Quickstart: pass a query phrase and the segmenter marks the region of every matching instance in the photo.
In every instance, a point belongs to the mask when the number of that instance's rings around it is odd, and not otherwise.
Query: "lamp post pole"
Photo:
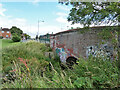
[[[39,19],[38,22],[38,34],[37,34],[39,37]]]
[[[38,30],[37,35],[39,40],[39,25],[40,21],[43,22],[45,21],[38,20]]]

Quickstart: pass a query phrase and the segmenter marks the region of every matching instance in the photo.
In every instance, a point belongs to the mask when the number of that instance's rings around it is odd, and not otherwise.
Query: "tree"
[[[29,35],[25,33],[25,35],[24,33],[25,39],[30,39],[30,36]]]
[[[15,34],[14,34],[12,38],[13,41],[16,42],[20,42],[21,38],[19,35]]]
[[[120,25],[120,2],[69,2],[65,1],[67,2],[60,2],[58,3],[67,4],[65,5],[71,4],[73,7],[70,11],[69,15],[67,19],[73,23],[71,24],[79,23],[85,26],[88,26],[92,24],[99,25],[105,23],[109,24],[109,25],[113,24],[116,25]]]
[[[21,36],[23,33],[23,31],[15,26],[11,26],[13,27],[10,29],[12,35],[17,34],[19,36]]]

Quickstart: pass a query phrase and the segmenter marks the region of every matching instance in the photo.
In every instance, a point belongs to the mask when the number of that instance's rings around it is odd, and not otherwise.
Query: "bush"
[[[3,36],[0,36],[0,39],[3,39]]]
[[[21,38],[21,37],[16,34],[14,36],[13,34],[12,40],[15,42],[20,42]]]

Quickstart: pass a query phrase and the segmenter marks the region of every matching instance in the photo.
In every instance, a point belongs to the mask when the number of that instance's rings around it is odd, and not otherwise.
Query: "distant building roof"
[[[3,31],[10,31],[10,29],[6,28],[2,28]]]
[[[48,36],[46,35],[52,36],[54,34],[46,34],[44,35],[39,35],[42,37]]]

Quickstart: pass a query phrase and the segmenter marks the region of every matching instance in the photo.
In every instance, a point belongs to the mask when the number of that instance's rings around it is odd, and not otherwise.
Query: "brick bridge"
[[[110,37],[107,41],[105,41],[105,43],[101,45],[100,42],[103,42],[104,40],[99,37],[105,37],[103,36],[99,36],[99,33],[103,31],[103,30],[107,28],[111,30],[108,31],[111,33],[111,37],[114,32],[115,34],[114,30],[116,29],[118,33],[118,28],[116,27],[111,26],[113,27],[108,26],[110,27],[105,26],[101,26],[99,27],[90,27],[89,29],[85,28],[74,29],[61,32],[59,32],[55,34],[51,35],[50,40],[50,45],[53,50],[60,56],[60,60],[64,63],[68,62],[66,61],[68,60],[72,60],[69,58],[73,58],[75,61],[76,59],[81,57],[86,58],[90,55],[92,55],[96,57],[98,55],[98,51],[102,57],[104,53],[105,53],[113,59],[114,58],[113,51],[114,51],[113,46],[111,43],[111,39],[112,40]],[[119,36],[119,41],[120,39],[120,34]],[[117,37],[116,38],[117,40]]]

